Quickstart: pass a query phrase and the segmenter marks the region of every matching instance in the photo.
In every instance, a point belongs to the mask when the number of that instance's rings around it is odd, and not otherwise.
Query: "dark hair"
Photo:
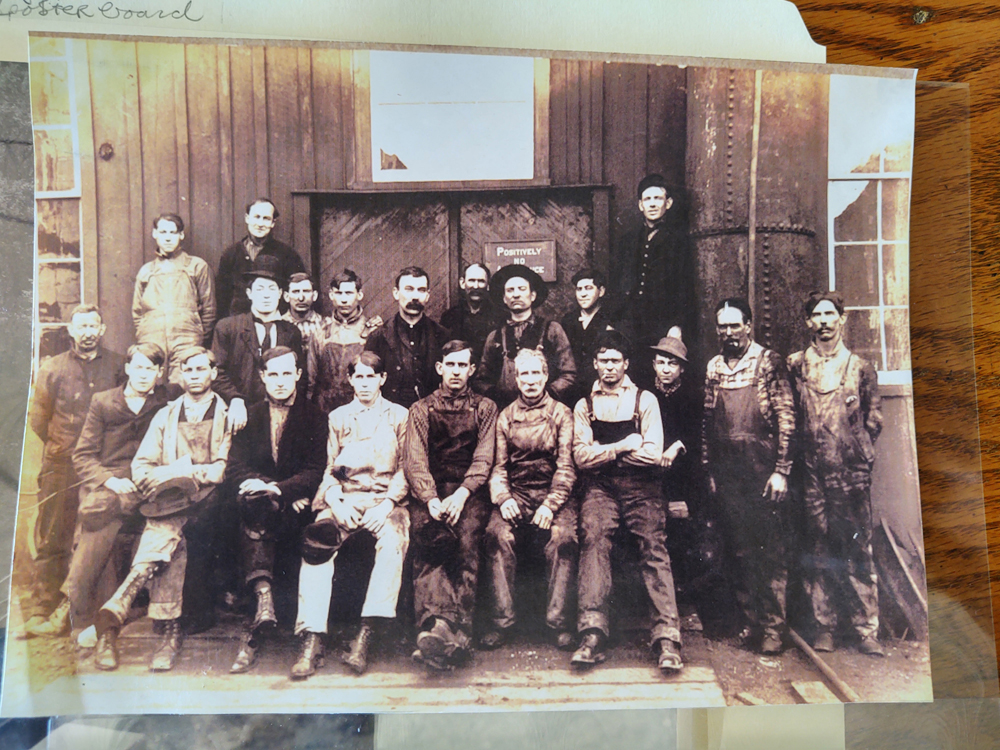
[[[265,351],[260,357],[259,368],[261,372],[265,372],[267,363],[272,360],[292,353],[296,367],[299,367],[299,356],[296,351],[286,346],[275,346]]]
[[[303,272],[299,272],[291,275],[288,280],[288,284],[286,287],[294,283],[300,283],[308,280],[315,291],[315,285],[313,282],[312,277],[308,274]]]
[[[845,311],[845,302],[843,296],[835,290],[824,292],[815,291],[810,293],[804,304],[804,310],[807,318],[811,315],[818,304],[823,301],[829,301],[833,304],[839,315],[843,315]]]
[[[639,183],[637,190],[637,197],[641,199],[644,191],[652,187],[658,187],[663,189],[666,193],[667,197],[671,197],[671,190],[665,177],[659,173],[647,174]]]
[[[485,271],[486,275],[486,280],[488,284],[490,280],[492,275],[490,270],[484,263],[480,262],[474,262],[465,266],[462,272],[462,279],[465,279],[467,273],[470,269],[478,267]]]
[[[574,288],[582,281],[589,279],[593,281],[596,286],[603,288],[607,286],[605,274],[598,269],[588,267],[580,270],[572,276],[571,283]]]
[[[734,297],[724,299],[718,303],[715,309],[716,317],[719,312],[725,308],[733,308],[738,309],[741,313],[744,324],[751,324],[753,318],[751,309],[747,301],[744,298]]]
[[[103,324],[103,314],[97,305],[90,303],[81,303],[73,308],[69,318],[71,323],[75,316],[84,314],[97,313]]]
[[[607,330],[599,333],[592,347],[595,358],[601,351],[614,350],[620,352],[624,359],[630,359],[631,351],[631,343],[625,335],[616,330]]]
[[[442,346],[436,362],[443,362],[444,358],[451,354],[467,350],[470,350],[470,363],[472,360],[472,347],[469,342],[462,340],[454,339],[447,342]]]
[[[429,281],[429,274],[423,269],[417,266],[407,266],[398,272],[395,278],[394,285],[398,290],[401,277],[408,276],[415,278],[423,277]]]
[[[127,349],[125,361],[127,364],[132,362],[136,354],[140,354],[147,358],[153,365],[159,367],[164,365],[165,361],[165,354],[163,350],[159,345],[150,342],[144,343],[134,344]]]
[[[269,197],[259,197],[246,204],[245,213],[249,215],[251,208],[256,205],[262,203],[266,203],[272,206],[273,212],[273,219],[276,221],[279,217],[279,212],[275,203]]]
[[[158,223],[162,220],[168,221],[174,223],[178,232],[183,232],[185,228],[183,220],[180,216],[174,213],[161,213],[152,221],[152,227],[154,230],[158,228]]]
[[[177,356],[178,365],[183,366],[190,359],[200,355],[207,355],[210,366],[215,367],[217,366],[215,355],[212,351],[202,346],[194,345],[180,351]]]
[[[362,287],[362,278],[351,269],[345,267],[342,271],[334,275],[331,280],[330,285],[330,289],[338,289],[343,283],[351,283],[355,284],[356,289],[360,291]]]
[[[349,377],[354,376],[358,364],[363,365],[371,368],[375,374],[383,374],[385,371],[384,363],[381,357],[375,353],[370,351],[362,351],[359,355],[348,364],[347,372]]]

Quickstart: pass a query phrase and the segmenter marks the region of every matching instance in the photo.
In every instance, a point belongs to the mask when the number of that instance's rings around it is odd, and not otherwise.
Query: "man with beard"
[[[514,596],[518,558],[528,552],[544,557],[548,593],[545,619],[553,641],[561,650],[572,650],[574,643],[569,605],[576,574],[578,509],[576,499],[571,496],[576,474],[572,456],[573,416],[567,405],[555,401],[546,391],[547,362],[538,350],[523,349],[514,357],[519,398],[503,410],[498,419],[496,460],[489,486],[494,507],[485,532],[484,555],[492,597],[492,627],[480,640],[481,647],[492,650],[504,644],[516,619]]]
[[[304,272],[305,268],[301,258],[295,250],[271,236],[280,215],[270,198],[259,198],[246,206],[245,221],[248,233],[243,239],[226,249],[221,256],[216,281],[219,318],[244,313],[250,309],[250,305],[243,291],[245,287],[244,275],[253,268],[259,257],[270,256],[273,260],[276,274],[283,279],[288,279],[294,274]]]
[[[707,364],[704,400],[702,462],[720,514],[735,591],[745,623],[739,639],[747,645],[759,637],[759,651],[764,654],[781,653],[785,634],[787,570],[785,553],[787,478],[792,466],[792,441],[796,428],[792,394],[782,357],[752,340],[752,312],[746,300],[729,297],[716,306],[717,331],[722,351]]]
[[[664,177],[658,174],[649,174],[641,180],[637,190],[639,211],[642,215],[642,224],[637,231],[626,235],[611,265],[610,291],[616,310],[616,315],[633,341],[643,346],[651,344],[668,332],[689,341],[693,340],[697,307],[694,300],[695,270],[688,245],[686,230],[678,203]]]
[[[326,420],[321,412],[300,395],[297,385],[302,375],[295,352],[279,345],[262,354],[260,374],[268,399],[249,407],[247,426],[234,437],[227,470],[227,481],[237,488],[240,520],[240,557],[246,585],[254,591],[256,610],[251,626],[244,633],[238,653],[230,669],[231,674],[246,672],[255,663],[263,629],[277,624],[272,587],[276,574],[287,576],[297,561],[300,532],[311,519],[310,504],[321,480],[325,457]]]
[[[358,675],[367,670],[370,646],[386,632],[387,625],[396,615],[397,603],[409,541],[410,517],[404,504],[408,486],[401,466],[408,410],[381,397],[381,389],[387,377],[380,358],[372,352],[364,352],[348,369],[356,399],[330,413],[327,468],[313,504],[319,515],[303,534],[298,616],[295,629],[302,639],[300,655],[290,672],[293,679],[303,679],[313,674],[324,651],[322,638],[327,632],[335,562],[340,545],[350,534],[367,533],[375,538],[375,561],[369,579],[359,627],[343,662]]]
[[[282,295],[289,307],[281,318],[294,324],[299,328],[303,341],[303,347],[307,348],[314,334],[323,325],[323,318],[313,307],[318,297],[311,278],[307,273],[296,273],[289,277],[287,290]]]
[[[871,364],[849,350],[842,341],[846,317],[843,297],[835,291],[811,294],[804,304],[806,323],[813,337],[811,346],[788,357],[789,374],[795,392],[805,470],[806,548],[805,586],[817,628],[813,644],[816,651],[833,651],[838,608],[849,617],[863,654],[885,656],[878,639],[879,622],[878,589],[872,554],[871,474],[874,460],[874,444],[882,429],[882,419],[876,371]]]
[[[25,634],[29,637],[51,617],[52,621],[42,631],[63,631],[69,612],[69,604],[60,592],[68,571],[77,517],[79,481],[72,463],[72,453],[82,430],[93,395],[111,388],[119,381],[123,360],[121,356],[103,349],[101,341],[106,329],[99,309],[93,305],[79,305],[72,311],[67,331],[72,341],[70,350],[46,360],[39,369],[28,414],[28,424],[45,445],[38,479],[37,516],[34,527],[35,558],[33,562],[33,582],[30,593],[22,597],[22,611],[26,617]]]
[[[488,336],[472,386],[479,392],[488,396],[502,408],[514,401],[518,395],[514,364],[517,352],[524,348],[537,349],[545,355],[550,375],[548,391],[555,399],[563,401],[569,396],[576,379],[577,370],[569,340],[560,323],[535,315],[534,308],[542,305],[547,297],[548,289],[541,277],[527,266],[513,264],[501,268],[491,279],[489,290],[495,305],[506,308],[509,319]]]
[[[389,323],[369,335],[364,348],[378,355],[384,365],[387,378],[383,391],[384,398],[408,408],[420,399],[434,392],[440,381],[440,376],[435,367],[440,347],[448,340],[446,330],[424,314],[429,298],[429,276],[422,268],[411,266],[401,270],[396,277],[392,294],[398,305],[398,312]]]
[[[585,268],[575,273],[572,279],[577,307],[564,315],[561,324],[571,344],[574,360],[577,366],[577,380],[567,403],[574,405],[581,398],[585,397],[593,384],[592,374],[584,371],[593,359],[593,346],[596,339],[601,332],[614,329],[611,312],[605,303],[606,283],[604,272],[593,268]]]
[[[474,361],[478,362],[487,337],[502,321],[487,292],[490,279],[490,271],[481,263],[473,263],[467,267],[459,282],[462,299],[442,315],[441,324],[447,331],[451,339],[468,341],[472,345]]]
[[[582,479],[583,498],[580,510],[579,616],[577,625],[581,638],[570,664],[582,670],[604,661],[608,635],[612,583],[611,552],[614,538],[622,524],[639,542],[643,580],[654,612],[650,641],[660,670],[666,673],[683,669],[678,611],[670,558],[665,543],[666,514],[662,498],[660,468],[663,452],[663,433],[657,401],[651,393],[637,388],[628,376],[629,343],[619,331],[602,332],[595,343],[594,365],[598,376],[590,394],[576,405],[574,412],[574,458]]]
[[[118,666],[117,638],[137,594],[150,582],[149,617],[162,625],[161,638],[150,664],[151,671],[168,671],[173,668],[182,642],[180,623],[187,561],[187,545],[183,530],[188,523],[215,500],[218,485],[223,481],[231,442],[225,402],[210,389],[217,374],[213,354],[201,347],[192,347],[179,354],[181,378],[184,395],[157,412],[132,461],[132,479],[145,500],[139,511],[147,518],[128,576],[115,593],[98,611],[95,623],[98,639],[94,657],[97,669],[114,671]]]
[[[369,335],[383,324],[380,316],[369,319],[364,315],[361,304],[364,297],[361,278],[351,269],[346,268],[331,279],[329,295],[333,308],[333,313],[311,339],[308,349],[308,397],[326,413],[351,402],[355,395],[349,379],[348,369],[364,349]]]
[[[415,620],[419,631],[414,659],[433,669],[449,669],[468,659],[483,532],[491,511],[486,485],[494,460],[497,407],[492,401],[470,390],[467,383],[476,369],[468,342],[450,341],[443,346],[435,368],[442,379],[440,388],[411,407],[406,432],[404,468],[413,498],[409,505],[412,532]]]

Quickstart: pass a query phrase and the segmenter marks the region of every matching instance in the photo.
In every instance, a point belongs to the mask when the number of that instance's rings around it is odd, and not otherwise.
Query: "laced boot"
[[[250,631],[255,633],[263,627],[272,627],[277,625],[277,621],[271,587],[266,583],[259,585],[256,591],[257,604],[256,613]]]
[[[350,645],[348,653],[344,655],[343,662],[356,674],[361,675],[367,670],[369,650],[375,638],[373,624],[370,619],[364,618],[358,632]]]
[[[291,669],[290,676],[293,680],[303,680],[315,673],[316,669],[322,667],[324,663],[325,652],[321,634],[305,630],[302,637],[302,643],[299,657]]]
[[[98,636],[102,635],[110,627],[120,628],[125,623],[130,608],[135,598],[145,585],[153,576],[156,570],[156,564],[149,564],[133,568],[117,591],[101,608],[98,612],[95,619],[95,626]]]
[[[173,668],[183,641],[183,637],[179,621],[176,619],[163,621],[163,632],[160,643],[150,662],[150,670],[155,672],[162,671],[169,671]]]
[[[113,627],[105,630],[99,638],[97,642],[94,655],[94,664],[97,669],[104,671],[112,671],[118,669],[119,658],[117,648],[118,629]]]
[[[45,620],[33,627],[30,624],[25,626],[25,631],[32,636],[51,637],[66,636],[70,631],[70,603],[67,597],[63,599],[47,620]]]

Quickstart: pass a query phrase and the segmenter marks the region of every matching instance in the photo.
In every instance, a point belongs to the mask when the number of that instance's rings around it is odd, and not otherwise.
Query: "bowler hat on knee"
[[[334,519],[328,518],[310,523],[303,531],[301,546],[301,550],[303,562],[312,565],[318,565],[328,562],[344,541],[344,536],[340,527]]]

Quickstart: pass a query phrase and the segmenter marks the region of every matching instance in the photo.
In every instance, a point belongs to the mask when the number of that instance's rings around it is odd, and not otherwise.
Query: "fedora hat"
[[[145,518],[163,518],[183,513],[195,504],[198,487],[197,481],[190,477],[174,477],[163,482],[154,489],[140,507],[139,511]]]
[[[656,345],[650,347],[651,350],[674,357],[686,363],[688,362],[687,353],[687,348],[681,339],[671,336],[667,336],[660,339]]]
[[[492,301],[497,307],[504,308],[504,292],[505,284],[512,278],[522,278],[528,281],[531,289],[537,295],[533,307],[540,307],[547,298],[549,291],[547,286],[539,274],[526,265],[510,264],[499,269],[491,278],[489,286],[489,293]]]
[[[328,562],[343,543],[344,536],[337,522],[332,517],[310,523],[303,531],[301,543],[301,553],[303,562],[312,565],[318,565]]]
[[[276,256],[265,253],[260,253],[254,262],[253,266],[250,270],[243,273],[244,280],[247,285],[251,284],[255,278],[266,278],[276,281],[280,286],[284,284],[286,280],[281,273],[281,262]]]

